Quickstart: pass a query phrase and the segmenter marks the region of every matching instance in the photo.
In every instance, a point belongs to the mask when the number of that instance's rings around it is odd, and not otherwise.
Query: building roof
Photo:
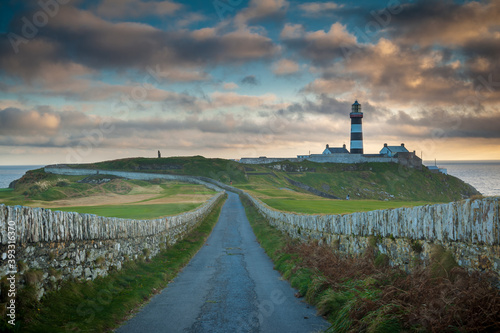
[[[393,153],[408,152],[409,152],[404,146],[388,146],[383,148],[389,148],[387,149]]]
[[[350,153],[349,152],[345,147],[334,147],[332,148],[326,148],[333,154],[346,153]]]

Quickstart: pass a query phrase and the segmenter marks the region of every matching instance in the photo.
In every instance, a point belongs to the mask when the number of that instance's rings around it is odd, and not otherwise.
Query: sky
[[[163,156],[201,156],[238,159],[242,157],[285,157],[322,152],[327,144],[333,147],[349,146],[351,105],[356,100],[363,106],[364,153],[378,153],[385,143],[405,146],[427,160],[500,160],[500,0],[482,1],[366,1],[218,0],[181,1],[115,0],[47,0],[25,1],[3,0],[0,5],[0,165],[80,163],[139,156],[156,157],[159,149]]]

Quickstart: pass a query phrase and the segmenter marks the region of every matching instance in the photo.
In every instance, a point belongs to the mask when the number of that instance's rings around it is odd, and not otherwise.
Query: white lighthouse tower
[[[362,126],[362,122],[363,114],[361,111],[361,103],[360,105],[357,100],[352,105],[352,109],[350,114],[351,122],[351,131],[350,154],[363,154],[363,143]]]

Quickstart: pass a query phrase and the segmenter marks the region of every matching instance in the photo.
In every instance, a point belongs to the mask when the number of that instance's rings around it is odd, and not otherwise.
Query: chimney
[[[329,144],[326,144],[326,149],[330,148],[329,147]]]
[[[346,144],[343,144],[343,148],[346,149]]]
[[[387,147],[387,143],[384,143],[384,147]]]
[[[404,143],[401,143],[401,147],[404,147]]]

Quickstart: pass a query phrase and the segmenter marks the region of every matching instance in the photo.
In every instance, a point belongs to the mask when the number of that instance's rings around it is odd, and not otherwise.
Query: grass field
[[[160,204],[121,205],[84,206],[58,207],[50,209],[71,212],[94,214],[99,216],[124,218],[133,219],[153,219],[166,216],[179,214],[188,211],[192,210],[200,206],[203,203],[182,203]]]
[[[286,187],[299,192],[305,192],[291,183],[298,182],[318,190],[343,199],[349,194],[352,199],[369,200],[449,202],[480,194],[474,188],[457,178],[450,175],[438,174],[433,174],[425,166],[422,170],[410,169],[395,163],[365,163],[353,164],[331,163],[317,163],[309,161],[295,162],[284,161],[261,165],[248,165],[224,159],[211,159],[200,156],[191,157],[147,158],[132,158],[81,165],[72,165],[76,168],[107,169],[137,171],[203,176],[236,186],[260,186],[264,184],[269,187],[279,188]]]
[[[301,192],[284,187],[275,187],[286,185],[278,180],[273,180],[277,184],[272,184],[261,181],[247,185],[241,185],[237,187],[246,191],[250,194],[258,198],[272,208],[283,211],[307,214],[342,214],[382,209],[388,209],[404,207],[409,207],[437,203],[429,201],[406,201],[358,200],[339,200],[327,199],[307,193]]]
[[[375,210],[384,209],[390,209],[404,207],[410,207],[428,204],[430,202],[410,201],[387,201],[365,200],[338,200],[320,199],[312,200],[282,199],[263,199],[262,201],[268,205],[278,210],[307,214],[342,214]]]
[[[53,210],[68,211],[94,214],[109,217],[116,217],[136,219],[151,219],[178,214],[195,209],[215,194],[216,192],[201,185],[160,180],[147,181],[122,179],[117,177],[105,175],[88,177],[82,176],[65,176],[49,174],[38,170],[26,174],[18,183],[15,190],[3,188],[0,192],[0,202],[9,205],[19,205],[48,208]],[[89,177],[85,183],[81,181]]]
[[[109,169],[203,176],[211,178],[244,190],[275,209],[306,214],[338,214],[448,202],[470,197],[479,193],[457,178],[448,175],[434,174],[425,168],[421,170],[409,169],[393,163],[372,163],[350,164],[317,163],[306,161],[295,163],[285,161],[264,165],[244,165],[233,161],[220,159],[209,159],[200,156],[153,159],[143,158],[130,158],[84,165],[71,166],[99,169]],[[71,206],[79,211],[109,216],[138,216],[150,218],[194,208],[196,203],[204,202],[213,192],[197,185],[171,185],[161,182],[156,184],[135,180],[113,179],[109,182],[98,186],[80,182],[84,176],[65,176],[46,174],[40,169],[26,174],[13,191],[0,191],[0,203],[34,206],[66,210]],[[326,199],[311,193],[311,189],[341,198],[350,195],[351,201]],[[164,204],[166,213],[157,212],[157,207],[125,207],[138,204],[145,205]],[[105,206],[93,210],[85,206]],[[96,179],[110,176],[100,174]]]

